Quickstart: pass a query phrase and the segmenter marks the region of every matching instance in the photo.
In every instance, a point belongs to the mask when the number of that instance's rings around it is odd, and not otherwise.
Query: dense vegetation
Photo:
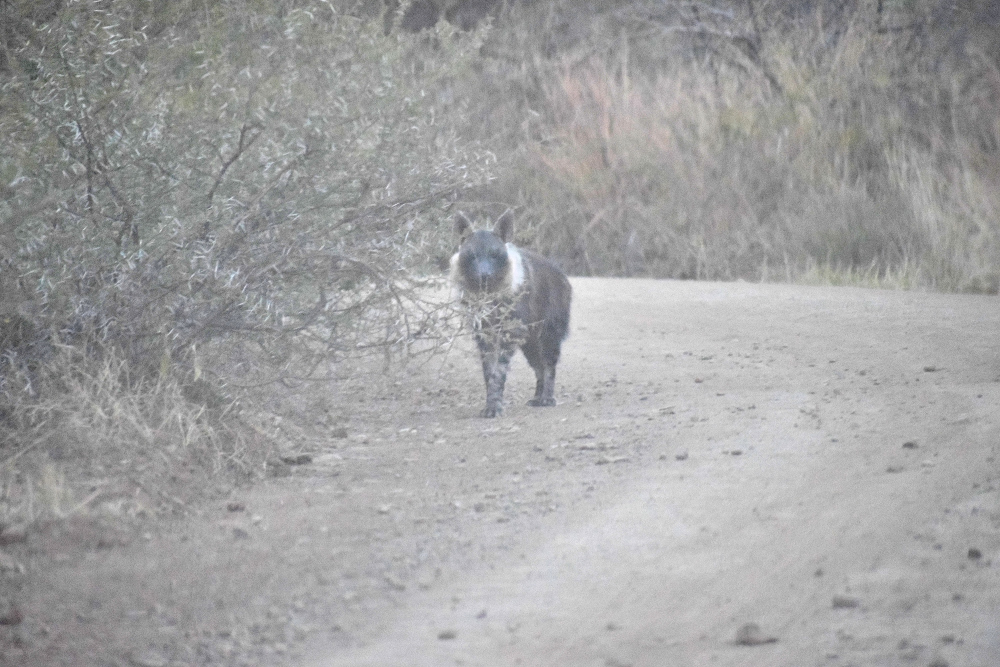
[[[990,3],[717,1],[697,2],[567,0],[414,2],[269,0],[50,0],[3,0],[0,4],[0,393],[0,521],[66,511],[59,459],[86,460],[97,475],[124,468],[143,484],[177,468],[254,473],[290,427],[272,388],[336,376],[351,358],[431,346],[450,333],[430,285],[452,244],[450,218],[456,208],[495,216],[510,206],[518,213],[520,240],[558,259],[571,273],[712,279],[791,280],[996,292],[1000,277],[1000,18]],[[51,498],[39,504],[35,485]]]
[[[534,19],[491,34],[484,65],[495,93],[489,96],[491,125],[507,133],[500,145],[504,199],[515,199],[534,225],[534,241],[575,273],[710,279],[815,280],[996,293],[1000,260],[1000,194],[995,175],[1000,172],[1000,15],[987,3],[883,2],[779,2],[675,3],[635,1],[602,10],[600,2],[587,22],[573,26],[554,8],[542,13],[550,25]],[[520,106],[497,101],[517,98]]]

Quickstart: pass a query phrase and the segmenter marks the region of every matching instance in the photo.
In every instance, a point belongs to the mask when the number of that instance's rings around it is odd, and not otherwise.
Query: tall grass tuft
[[[135,372],[126,360],[111,350],[100,357],[85,354],[77,347],[59,344],[53,355],[42,364],[6,373],[4,388],[4,427],[0,433],[0,524],[26,523],[87,513],[112,500],[119,512],[150,514],[181,509],[185,503],[176,498],[202,495],[199,486],[218,473],[230,473],[229,478],[246,479],[261,475],[276,441],[263,436],[235,400],[212,405],[192,399],[191,386],[168,374],[151,377]],[[116,479],[113,488],[104,486]]]

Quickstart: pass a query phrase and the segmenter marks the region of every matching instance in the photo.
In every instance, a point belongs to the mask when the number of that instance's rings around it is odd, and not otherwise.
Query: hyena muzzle
[[[457,215],[455,228],[460,240],[459,251],[451,258],[451,281],[470,314],[481,359],[486,388],[486,405],[480,414],[484,417],[495,417],[503,413],[503,393],[511,358],[519,345],[536,376],[535,395],[527,404],[538,407],[555,405],[554,391],[555,371],[560,355],[561,344],[568,334],[572,289],[567,277],[549,260],[532,252],[517,248],[511,241],[513,234],[513,214],[507,210],[490,230],[473,231],[470,221],[461,213]]]

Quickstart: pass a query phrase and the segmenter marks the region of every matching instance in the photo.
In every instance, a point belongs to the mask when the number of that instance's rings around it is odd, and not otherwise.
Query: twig
[[[231,165],[236,162],[249,147],[263,134],[263,130],[259,125],[255,124],[250,125],[245,124],[241,127],[238,144],[232,156],[228,159],[224,161],[221,169],[207,195],[207,200],[210,205],[215,193]],[[248,139],[247,136],[252,128],[258,131]]]

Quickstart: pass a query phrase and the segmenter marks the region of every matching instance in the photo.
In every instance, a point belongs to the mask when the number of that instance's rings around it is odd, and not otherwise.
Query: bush
[[[443,26],[439,35],[385,37],[380,24],[338,13],[329,3],[316,6],[278,0],[220,0],[193,14],[134,3],[70,0],[15,49],[9,61],[19,63],[3,83],[0,128],[6,147],[0,158],[0,307],[1,377],[7,421],[34,434],[38,424],[69,423],[70,413],[109,414],[102,402],[115,386],[139,402],[124,410],[140,435],[165,419],[166,403],[184,399],[197,411],[223,405],[218,414],[236,415],[247,385],[330,374],[345,359],[404,348],[421,339],[436,340],[437,307],[427,292],[439,259],[449,251],[451,226],[438,223],[457,196],[489,179],[492,154],[457,136],[462,107],[451,103],[446,119],[447,84],[479,44],[476,34],[460,39]],[[66,374],[77,364],[89,382],[79,385]],[[89,396],[57,408],[52,402],[81,392]],[[4,453],[23,441],[23,433],[0,442]],[[86,427],[78,441],[95,445]],[[236,440],[212,451],[235,451]]]

